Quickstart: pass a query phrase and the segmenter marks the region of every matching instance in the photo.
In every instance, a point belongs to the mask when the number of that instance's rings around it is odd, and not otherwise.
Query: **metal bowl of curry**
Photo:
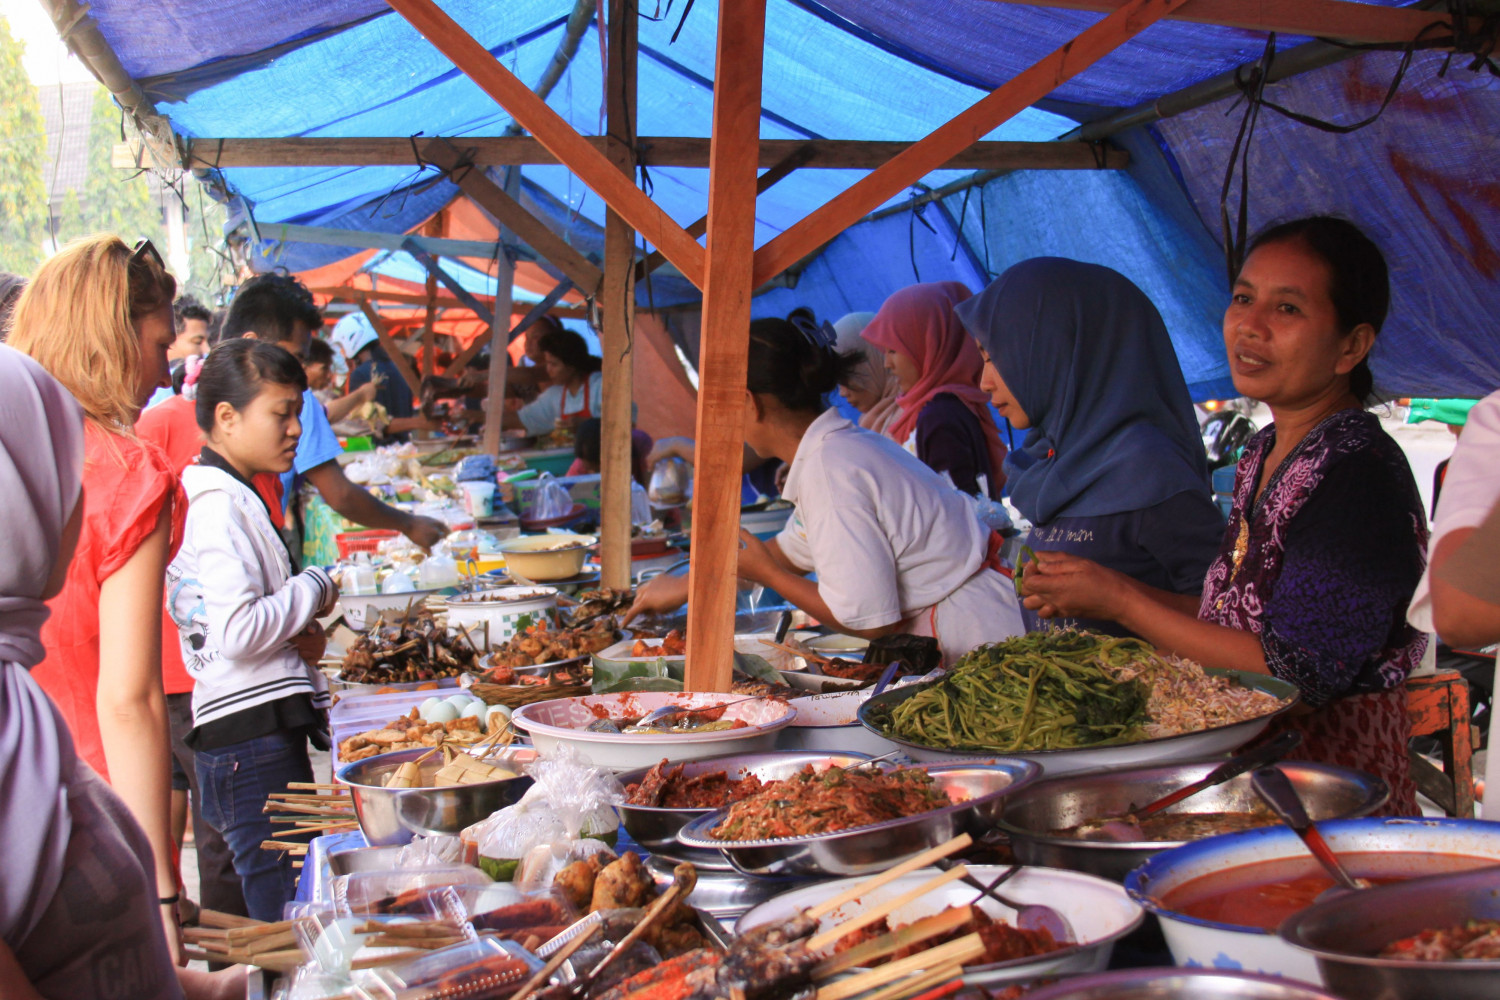
[[[1119,817],[1206,776],[1223,760],[1210,760],[1106,770],[1046,777],[1006,799],[997,827],[1008,836],[1017,860],[1025,864],[1071,869],[1120,880],[1155,854],[1195,840],[1278,823],[1252,790],[1249,773],[1200,792],[1145,821],[1142,828],[1150,839],[1122,842],[1086,838],[1079,828],[1108,818]],[[1390,790],[1383,780],[1356,770],[1302,761],[1282,761],[1277,765],[1293,783],[1314,822],[1369,816],[1387,802]]]
[[[693,849],[678,843],[677,834],[689,822],[730,804],[730,786],[753,776],[761,783],[788,778],[810,764],[817,770],[850,765],[869,758],[868,754],[849,752],[787,752],[731,754],[691,761],[669,762],[617,775],[627,794],[626,802],[616,807],[629,836],[653,855],[676,861],[686,861],[707,870],[733,870],[718,849]],[[648,779],[666,777],[665,782]],[[664,769],[652,776],[658,766]],[[648,799],[662,804],[649,804]]]
[[[1036,779],[1042,768],[1030,761],[997,757],[956,763],[920,763],[913,766],[877,765],[881,775],[888,778],[900,772],[920,772],[931,781],[913,777],[909,796],[897,796],[897,809],[908,803],[912,811],[894,818],[861,823],[859,811],[849,813],[850,825],[820,832],[728,839],[737,830],[780,826],[828,807],[870,811],[871,797],[836,785],[847,772],[829,773],[817,782],[809,781],[809,795],[823,797],[809,809],[800,809],[784,787],[692,820],[678,834],[678,842],[689,849],[718,850],[735,870],[752,877],[841,877],[876,873],[967,831],[977,838],[993,827],[1007,797]]]

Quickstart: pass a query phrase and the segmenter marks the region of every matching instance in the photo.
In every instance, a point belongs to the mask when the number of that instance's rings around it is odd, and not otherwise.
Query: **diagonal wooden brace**
[[[704,248],[636,186],[632,177],[621,172],[608,158],[495,59],[492,54],[467,33],[432,0],[386,0],[392,7],[463,72],[633,227],[662,252],[691,281],[701,289],[704,282]]]

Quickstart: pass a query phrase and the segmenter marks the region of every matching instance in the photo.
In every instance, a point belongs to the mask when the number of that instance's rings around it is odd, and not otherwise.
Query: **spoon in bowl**
[[[1257,793],[1287,826],[1297,833],[1309,850],[1334,880],[1336,885],[1318,895],[1318,901],[1332,894],[1369,888],[1370,883],[1350,875],[1309,817],[1294,785],[1281,770],[1273,765],[1259,768],[1252,775],[1252,786]]]

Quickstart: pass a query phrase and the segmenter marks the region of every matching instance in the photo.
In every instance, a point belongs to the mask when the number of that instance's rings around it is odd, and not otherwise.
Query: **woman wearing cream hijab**
[[[900,411],[897,400],[901,388],[886,370],[882,352],[863,338],[862,333],[875,314],[871,312],[854,312],[846,315],[832,325],[836,334],[836,348],[841,353],[859,352],[866,360],[840,385],[840,391],[848,403],[861,414],[860,426],[881,434]]]

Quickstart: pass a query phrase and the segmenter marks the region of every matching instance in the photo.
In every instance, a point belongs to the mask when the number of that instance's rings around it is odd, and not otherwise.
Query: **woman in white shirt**
[[[978,645],[1024,632],[1014,587],[998,570],[999,539],[979,525],[969,500],[916,458],[885,437],[859,428],[825,406],[824,399],[864,358],[841,353],[780,318],[751,323],[745,418],[745,442],[761,456],[779,458],[791,466],[782,496],[797,505],[795,515],[777,538],[766,544],[743,532],[737,575],[775,591],[819,621],[846,633],[872,639],[900,632],[936,637],[948,665]],[[659,577],[643,588],[630,614],[671,610],[688,597],[685,577]]]
[[[550,384],[535,400],[504,416],[505,427],[523,429],[532,436],[540,436],[561,428],[572,428],[584,420],[602,416],[602,361],[589,354],[585,340],[574,331],[559,327],[546,332],[540,339],[538,345]]]

